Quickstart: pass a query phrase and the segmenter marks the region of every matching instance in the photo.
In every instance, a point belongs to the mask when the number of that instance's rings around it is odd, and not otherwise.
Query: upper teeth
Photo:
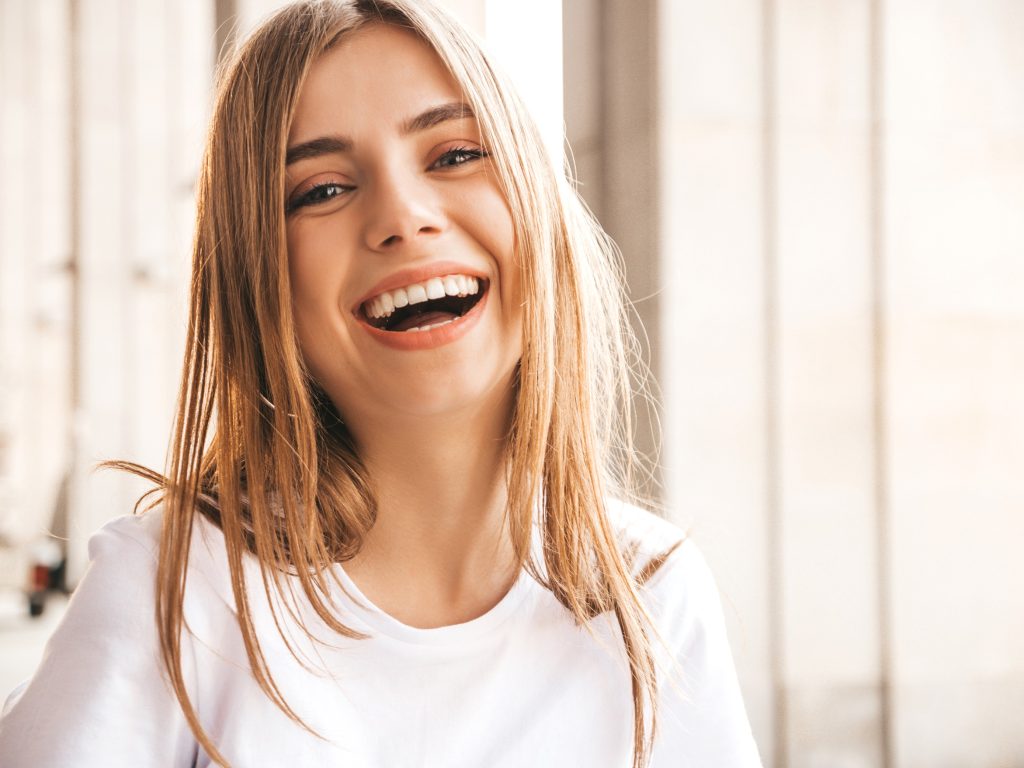
[[[441,277],[432,278],[422,283],[415,283],[390,291],[386,291],[365,302],[365,311],[369,317],[377,319],[389,316],[397,308],[447,296],[464,296],[476,294],[479,290],[479,282],[477,278],[459,274],[454,274]]]

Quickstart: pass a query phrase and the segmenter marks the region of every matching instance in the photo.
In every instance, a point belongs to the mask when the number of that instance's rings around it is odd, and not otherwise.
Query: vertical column
[[[66,195],[67,163],[64,98],[66,54],[62,3],[52,0],[35,3],[17,1],[4,4],[0,21],[3,36],[1,65],[4,109],[0,123],[4,173],[0,185],[0,401],[0,534],[15,545],[43,537],[51,527],[66,458],[67,382],[67,276],[65,268],[67,240]],[[19,586],[24,574],[20,569],[15,577]]]
[[[885,187],[886,303],[889,322],[886,386],[890,396],[890,416],[894,654],[894,742],[898,766],[960,765],[997,766],[1024,763],[1024,569],[1019,550],[1024,537],[1024,398],[1024,87],[1024,57],[1021,45],[1024,5],[997,1],[922,3],[906,0],[885,1]]]
[[[124,189],[122,269],[127,290],[125,314],[129,321],[124,329],[127,370],[124,410],[131,415],[125,427],[125,445],[135,461],[158,469],[163,467],[177,388],[182,326],[171,321],[177,314],[171,304],[180,301],[171,281],[181,273],[177,265],[188,260],[187,247],[175,251],[173,229],[173,205],[178,193],[171,149],[176,125],[169,98],[173,68],[166,32],[174,9],[156,0],[139,10],[133,2],[124,7],[121,18],[126,31],[121,57],[125,65],[122,76],[122,126],[125,134],[121,149],[123,160],[121,180]],[[198,155],[183,167],[196,169]],[[175,112],[190,110],[176,105]]]
[[[71,279],[68,263],[70,250],[69,211],[70,148],[68,144],[69,68],[68,5],[62,0],[45,0],[30,4],[30,22],[26,37],[32,41],[32,91],[31,132],[33,150],[27,150],[33,170],[21,192],[31,205],[22,224],[33,232],[28,252],[20,255],[25,262],[28,282],[25,294],[29,302],[25,331],[31,355],[22,373],[31,396],[31,405],[24,412],[24,433],[31,462],[28,475],[31,502],[25,513],[59,537],[66,535],[66,509],[61,492],[70,464],[70,315],[69,306]]]
[[[771,766],[774,749],[773,691],[777,672],[770,607],[772,578],[768,521],[772,506],[769,470],[773,460],[766,446],[768,402],[765,369],[765,281],[763,159],[762,5],[755,0],[727,0],[715,3],[664,0],[658,4],[661,140],[661,276],[660,340],[665,401],[665,476],[669,502],[678,520],[692,524],[692,533],[710,561],[723,595],[728,628],[752,726],[766,764]]]
[[[602,120],[604,210],[602,223],[622,251],[630,301],[633,305],[635,328],[653,377],[653,390],[659,391],[663,360],[662,311],[665,300],[659,241],[663,214],[658,179],[663,166],[659,127],[658,4],[620,1],[604,3],[601,44],[598,50],[603,75]],[[647,493],[662,501],[660,408],[639,398],[634,404],[637,411],[637,448],[650,459],[654,473]]]
[[[774,60],[776,115],[771,151],[775,158],[777,391],[780,593],[788,754],[793,765],[881,765],[879,675],[875,527],[870,228],[869,17],[865,4],[776,0]]]
[[[125,189],[126,170],[123,149],[129,138],[123,120],[125,107],[123,47],[126,39],[121,3],[116,0],[98,0],[87,4],[77,1],[76,44],[79,58],[75,65],[78,82],[77,147],[78,185],[77,277],[80,302],[78,321],[79,391],[78,412],[75,416],[77,435],[77,506],[70,532],[73,546],[69,569],[72,579],[85,567],[84,541],[95,528],[114,515],[130,513],[131,505],[124,478],[115,472],[91,473],[95,462],[124,455],[127,418],[123,405],[128,401],[127,376],[127,305],[130,285],[125,278],[125,232],[128,203],[136,195]]]
[[[213,0],[213,16],[215,20],[214,33],[214,49],[215,57],[226,55],[240,31],[236,27],[238,12],[238,0]]]
[[[622,252],[630,300],[633,304],[635,327],[642,344],[644,358],[656,381],[661,367],[660,341],[661,271],[658,255],[658,238],[661,213],[658,180],[662,164],[658,117],[658,19],[656,6],[651,4],[573,0],[564,6],[565,126],[577,177],[578,190]],[[662,493],[658,456],[660,451],[660,411],[652,404],[637,398],[636,447],[650,458],[655,473],[645,492],[660,502]]]
[[[191,254],[195,215],[195,192],[212,102],[212,75],[219,49],[215,32],[218,20],[208,0],[164,0],[166,24],[164,34],[170,74],[166,98],[169,102],[169,133],[164,158],[167,166],[170,224],[170,241],[165,245],[167,260],[156,267],[167,299],[168,327],[172,334],[172,349],[167,351],[167,358],[176,397],[180,375],[187,315],[188,290],[191,272]]]
[[[24,510],[30,461],[23,438],[23,418],[28,405],[27,383],[19,374],[27,364],[28,348],[25,332],[28,326],[29,304],[26,300],[29,229],[26,225],[30,201],[22,191],[30,176],[28,147],[31,134],[31,105],[29,82],[31,49],[27,34],[30,27],[27,2],[8,2],[0,6],[0,86],[3,93],[4,108],[0,117],[0,157],[4,171],[0,178],[0,496],[4,507],[0,520],[7,537],[17,540],[27,536],[26,523],[31,519]]]
[[[604,3],[600,0],[567,0],[563,5],[563,54],[565,131],[569,157],[579,192],[599,221],[604,221],[606,185],[605,180],[605,91],[606,85],[604,47],[605,32]]]
[[[191,236],[194,218],[193,191],[205,131],[214,34],[209,0],[182,2],[151,0],[142,8],[125,0],[105,0],[78,7],[75,76],[78,81],[76,159],[78,184],[76,241],[79,306],[79,406],[75,421],[78,434],[70,570],[72,582],[84,565],[86,536],[110,517],[129,513],[145,485],[124,473],[90,471],[97,461],[123,457],[162,470],[180,371]]]

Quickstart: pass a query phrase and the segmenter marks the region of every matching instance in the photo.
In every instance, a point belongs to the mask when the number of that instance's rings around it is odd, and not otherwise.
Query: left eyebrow
[[[403,122],[401,128],[401,133],[405,135],[426,130],[449,120],[475,118],[475,115],[469,105],[462,102],[451,102],[433,107]]]

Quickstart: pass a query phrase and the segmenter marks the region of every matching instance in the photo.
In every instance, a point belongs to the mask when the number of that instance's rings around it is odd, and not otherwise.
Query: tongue
[[[412,328],[432,325],[450,320],[456,319],[458,315],[450,312],[436,311],[428,311],[401,320],[388,330],[395,332],[407,331]]]

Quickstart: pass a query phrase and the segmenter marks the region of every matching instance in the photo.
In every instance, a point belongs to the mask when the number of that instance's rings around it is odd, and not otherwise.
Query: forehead
[[[300,142],[321,135],[341,132],[356,137],[361,133],[375,134],[397,128],[404,118],[435,104],[463,100],[462,90],[432,48],[411,31],[387,24],[372,24],[345,37],[315,61],[301,90],[289,137],[290,142]]]

